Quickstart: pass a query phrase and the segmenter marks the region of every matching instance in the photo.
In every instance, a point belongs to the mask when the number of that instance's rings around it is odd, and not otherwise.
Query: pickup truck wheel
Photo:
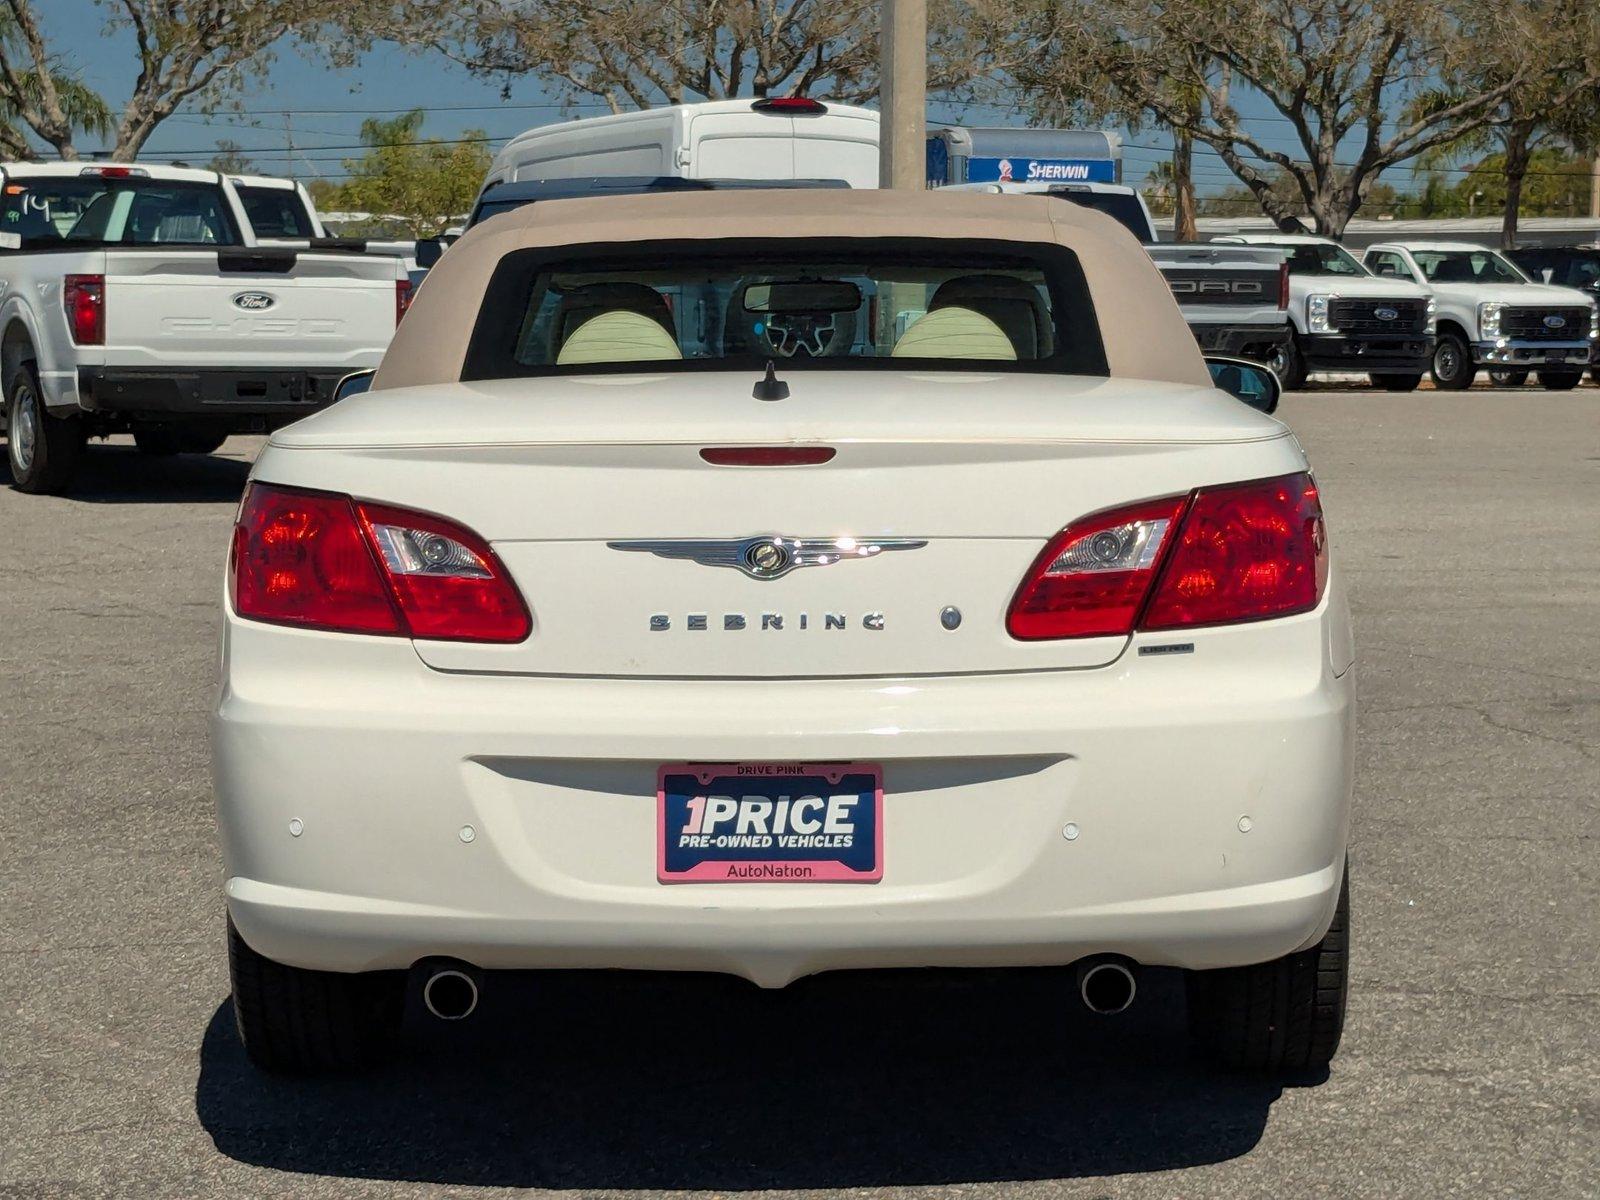
[[[61,494],[69,488],[86,444],[86,432],[78,419],[52,416],[45,408],[33,364],[22,364],[16,370],[7,399],[8,457],[13,483],[21,492],[37,494]]]
[[[1266,360],[1266,365],[1277,375],[1284,390],[1297,390],[1303,387],[1306,381],[1306,373],[1303,360],[1292,340],[1274,345]]]
[[[1349,920],[1347,864],[1333,921],[1320,944],[1263,964],[1187,973],[1189,1027],[1192,1044],[1203,1057],[1227,1069],[1275,1073],[1298,1073],[1327,1066],[1337,1050],[1344,1026],[1348,981]]]
[[[1527,381],[1529,373],[1527,370],[1513,370],[1491,369],[1488,374],[1491,382],[1499,387],[1519,387],[1524,385]]]
[[[392,971],[345,974],[290,967],[262,956],[246,945],[230,919],[227,926],[230,974],[236,1027],[250,1062],[268,1073],[307,1074],[351,1069],[379,1060],[392,1045],[400,1028],[405,992],[405,972]]]
[[[1582,379],[1582,372],[1562,372],[1540,371],[1537,378],[1544,390],[1561,391],[1570,390],[1578,386]]]
[[[1374,386],[1392,392],[1412,392],[1419,386],[1421,379],[1421,374],[1402,374],[1372,373],[1368,376]]]
[[[1431,373],[1435,386],[1443,390],[1465,390],[1473,384],[1477,369],[1472,359],[1470,350],[1465,341],[1458,334],[1448,332],[1439,334],[1434,354]]]

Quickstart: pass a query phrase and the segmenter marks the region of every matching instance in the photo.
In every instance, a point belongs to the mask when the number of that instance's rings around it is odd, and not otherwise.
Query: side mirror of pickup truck
[[[1218,357],[1207,357],[1205,361],[1215,386],[1263,413],[1271,414],[1276,411],[1283,387],[1276,375],[1264,365],[1242,359]]]
[[[333,401],[335,402],[369,391],[375,374],[375,369],[368,369],[348,374],[341,378],[335,387]]]
[[[446,245],[442,238],[426,238],[417,240],[415,248],[414,258],[419,268],[428,269],[437,263],[444,252]]]

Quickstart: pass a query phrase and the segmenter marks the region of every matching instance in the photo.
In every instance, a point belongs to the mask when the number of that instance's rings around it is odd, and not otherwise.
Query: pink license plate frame
[[[882,764],[855,762],[783,762],[768,759],[718,763],[676,763],[660,765],[657,776],[657,878],[659,883],[877,883],[884,877],[884,798]],[[735,830],[750,801],[772,800],[774,806],[766,815],[768,827],[776,830],[779,820],[777,803],[786,782],[798,782],[802,790],[782,812],[785,826],[802,825],[799,837],[823,836],[822,828],[840,828],[825,797],[819,811],[804,781],[813,779],[834,788],[855,779],[856,783],[838,798],[871,799],[862,811],[849,814],[853,836],[862,839],[842,853],[830,847],[787,849],[779,854],[729,850],[685,866],[682,846],[669,850],[670,839],[701,831],[697,824],[712,820],[705,810],[714,792],[731,784],[741,789],[735,798],[741,807],[734,819]],[[699,819],[690,804],[679,802],[689,775],[705,791]],[[862,865],[862,843],[871,845],[871,864]],[[742,826],[752,831],[757,827],[753,819]]]

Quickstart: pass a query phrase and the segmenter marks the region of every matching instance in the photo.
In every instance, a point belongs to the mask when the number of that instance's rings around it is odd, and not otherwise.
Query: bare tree
[[[878,0],[549,0],[423,0],[394,8],[381,26],[383,37],[438,48],[476,72],[507,75],[536,74],[552,80],[569,101],[599,100],[615,112],[659,104],[774,94],[823,95],[849,101],[867,100],[877,93]],[[966,38],[967,23],[953,16],[963,0],[932,0],[930,59],[930,91],[947,91],[970,82],[974,69]]]
[[[306,44],[318,44],[341,61],[348,61],[354,46],[335,32],[343,23],[361,29],[352,19],[359,6],[334,0],[97,0],[107,11],[111,27],[131,33],[138,72],[126,105],[116,119],[85,102],[94,95],[60,70],[60,51],[51,47],[39,16],[40,0],[0,0],[0,105],[66,160],[80,157],[74,135],[81,129],[112,136],[114,158],[134,158],[158,125],[185,103],[205,110],[220,105],[253,72],[264,68],[274,47],[290,37]]]
[[[1391,126],[1389,120],[1441,77],[1454,77],[1474,45],[1537,36],[1538,3],[1498,4],[1474,0],[1016,0],[1008,40],[1038,47],[1032,58],[1010,51],[1011,74],[1040,118],[1048,118],[1076,100],[1062,86],[1075,89],[1085,61],[1095,65],[1127,108],[1140,108],[1173,130],[1212,148],[1275,220],[1286,224],[1309,212],[1319,232],[1338,237],[1386,169],[1491,122],[1499,106],[1538,71],[1569,72],[1584,61],[1582,46],[1551,46],[1544,66],[1523,65],[1436,106],[1415,109]],[[1284,151],[1238,108],[1241,90],[1271,107],[1271,125],[1284,129],[1297,151]],[[1280,173],[1295,183],[1301,204],[1287,204],[1272,183]]]

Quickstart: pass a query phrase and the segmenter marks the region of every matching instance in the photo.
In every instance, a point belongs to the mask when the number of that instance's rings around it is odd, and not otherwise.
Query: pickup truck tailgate
[[[105,253],[105,366],[115,367],[258,368],[353,370],[373,365],[390,342],[397,320],[397,282],[403,278],[400,261],[388,256],[269,249],[175,250],[168,252],[143,248]]]

